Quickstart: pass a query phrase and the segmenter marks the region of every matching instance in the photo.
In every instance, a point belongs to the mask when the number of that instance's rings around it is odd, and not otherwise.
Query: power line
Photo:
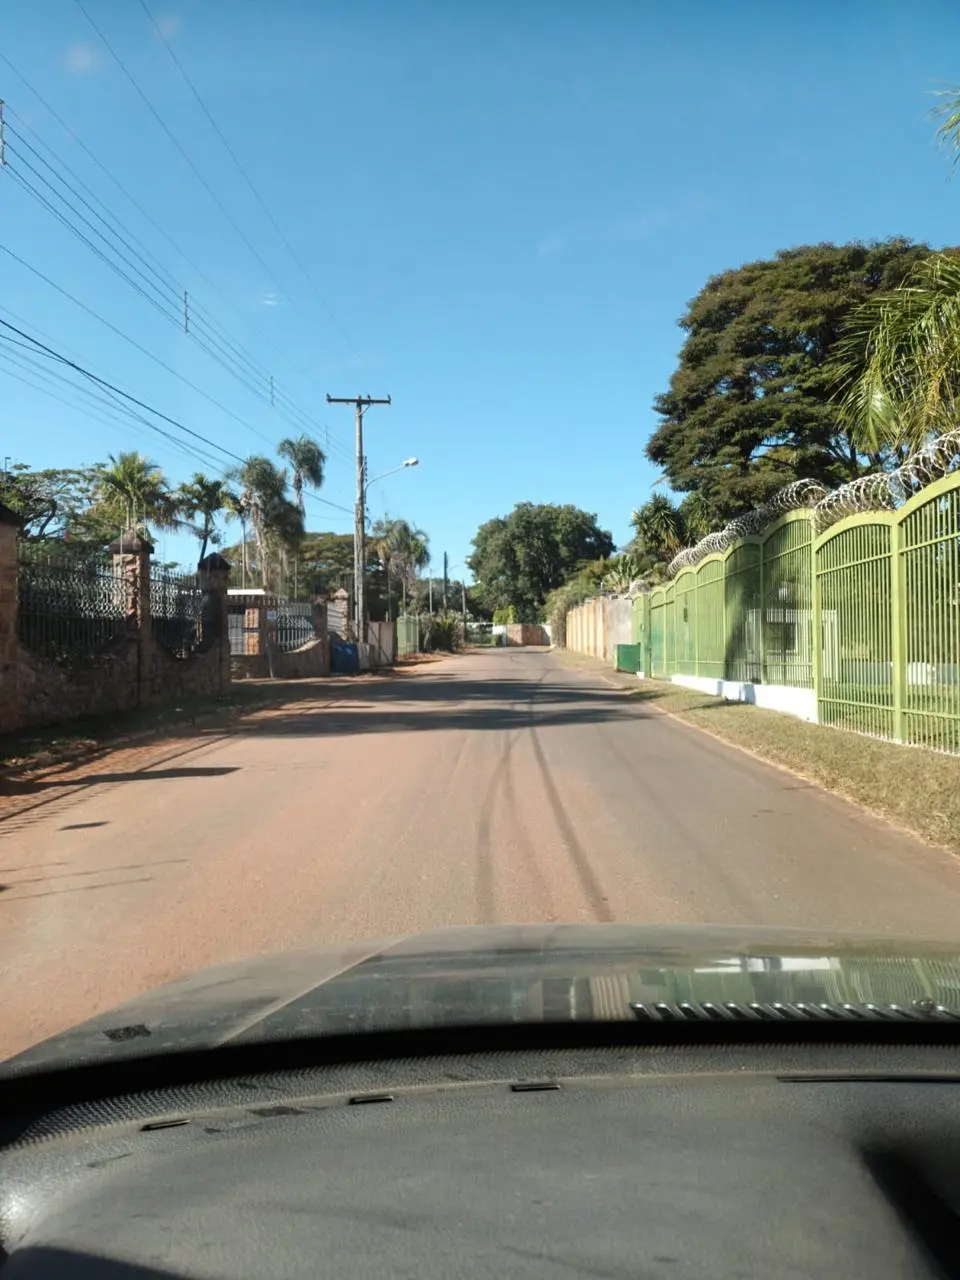
[[[11,363],[17,368],[29,370],[40,382],[35,381],[8,367],[3,370],[5,376],[11,378],[94,421],[110,426],[118,425],[135,431],[133,423],[118,412],[112,412],[106,402],[99,402],[100,412],[94,412],[91,407],[79,403],[59,394],[43,383],[51,383],[51,379],[42,375],[39,371],[24,363],[17,360],[13,354],[0,348],[0,361]],[[189,446],[176,441],[174,446],[196,459],[204,460],[200,453],[194,454]],[[74,387],[78,393],[83,389]]]
[[[167,308],[180,305],[180,292],[178,284],[161,265],[159,271],[131,247],[90,204],[16,131],[11,131],[72,194],[91,210],[103,225],[145,263],[155,278],[160,281],[160,287],[121,252],[120,257],[139,277],[159,295],[161,302],[150,295],[77,227],[40,192],[12,166],[7,166],[7,171],[57,219],[168,320],[180,327],[181,315]],[[190,335],[199,347],[261,401],[270,404],[279,415],[295,426],[315,430],[317,425],[284,393],[279,404],[267,391],[273,379],[255,367],[249,373],[244,364],[253,360],[227,338],[222,340],[211,322],[200,315],[201,332],[193,331]],[[119,252],[103,232],[81,213],[27,160],[11,147],[10,152],[33,173],[40,182],[114,252]],[[340,445],[344,460],[350,459],[346,447]]]
[[[239,225],[165,121],[83,4],[83,0],[74,0],[77,6],[119,67],[139,97],[220,211],[224,217],[266,273],[268,277],[295,310],[296,304],[288,292],[278,280],[256,247]]]
[[[57,283],[44,273],[1,243],[0,251],[17,262],[94,318],[141,353],[146,356],[238,423],[272,445],[272,441],[256,428],[222,404],[212,396],[127,334]]]
[[[288,350],[278,344],[246,315],[216,284],[204,270],[184,251],[78,135],[70,127],[64,119],[0,49],[0,60],[20,81],[70,138],[85,154],[144,219],[227,306],[283,359],[302,376],[314,377],[305,367],[292,359]],[[7,111],[20,122],[91,196],[106,210],[105,206],[90,188],[8,103]],[[325,421],[322,428],[329,436],[329,426]],[[143,243],[126,228],[130,235],[143,247]],[[119,226],[125,225],[117,219]]]
[[[170,43],[157,23],[145,0],[140,0],[140,4],[179,73],[190,90],[208,121],[288,252],[308,282],[321,305],[327,313],[360,364],[362,359],[355,345],[317,285],[312,275],[305,266],[255,185],[190,77],[179,60]]]
[[[237,462],[244,463],[243,458],[175,419],[97,375],[79,363],[68,358],[24,331],[0,318],[0,326],[15,334],[31,346],[61,364],[74,369],[92,382],[113,392],[127,401],[146,411]],[[151,429],[155,429],[151,423]]]
[[[0,318],[0,326],[17,335],[22,341],[1,336],[7,343],[28,351],[35,350],[61,364],[74,370],[101,388],[157,417],[239,463],[243,463],[244,459],[198,432],[120,388],[106,379],[100,377],[76,361],[72,360],[18,327]],[[136,418],[153,431],[179,445],[185,444],[139,414],[132,414]],[[351,514],[350,508],[323,498],[309,491],[307,496],[323,505]],[[201,455],[199,451],[194,451],[201,461],[212,461]]]
[[[226,470],[218,460],[151,423],[146,418],[107,393],[100,395],[90,389],[79,386],[68,378],[52,370],[39,368],[26,356],[8,349],[12,344],[20,348],[25,344],[15,343],[4,335],[0,335],[0,340],[6,345],[0,348],[0,358],[29,373],[48,385],[41,385],[7,368],[6,374],[70,408],[106,425],[118,424],[134,431],[136,422],[142,423],[167,439],[176,449],[195,460],[222,471]],[[58,384],[63,384],[77,395],[86,397],[100,412],[91,412],[90,406],[67,398],[50,389]]]

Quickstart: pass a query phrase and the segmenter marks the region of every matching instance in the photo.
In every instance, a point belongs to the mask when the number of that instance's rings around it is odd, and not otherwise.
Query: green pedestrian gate
[[[397,655],[401,657],[410,655],[419,651],[420,647],[419,620],[416,616],[402,616],[397,619],[396,625],[397,637]]]

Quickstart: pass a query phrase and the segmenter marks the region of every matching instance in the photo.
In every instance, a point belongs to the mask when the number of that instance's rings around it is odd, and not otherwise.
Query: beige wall
[[[625,597],[598,597],[587,601],[566,613],[566,649],[614,663],[616,645],[633,643],[632,601]]]

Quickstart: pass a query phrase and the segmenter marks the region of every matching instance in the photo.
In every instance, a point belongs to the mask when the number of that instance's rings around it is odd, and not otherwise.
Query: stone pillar
[[[227,605],[227,588],[231,566],[227,560],[215,551],[203,558],[198,565],[198,583],[202,593],[200,645],[203,652],[216,647],[218,654],[218,693],[222,695],[229,691],[231,679],[231,659]]]
[[[152,670],[153,648],[151,624],[150,575],[150,557],[154,549],[153,544],[136,532],[128,530],[106,548],[112,556],[115,568],[124,578],[126,585],[126,611],[128,626],[137,643],[137,705],[146,705],[152,700]]]
[[[0,502],[0,732],[9,732],[19,727],[20,708],[18,694],[19,643],[18,630],[18,536],[22,523],[21,516]]]

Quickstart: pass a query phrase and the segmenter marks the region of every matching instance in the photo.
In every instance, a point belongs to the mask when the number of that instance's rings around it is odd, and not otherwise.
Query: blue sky
[[[854,0],[779,6],[743,0],[473,0],[146,0],[152,13],[304,268],[291,255],[193,98],[138,0],[83,0],[84,7],[227,212],[222,211],[145,105],[75,0],[45,0],[6,25],[0,63],[8,165],[0,174],[0,242],[112,325],[112,329],[0,252],[0,315],[231,452],[244,456],[297,429],[262,397],[271,374],[283,404],[308,415],[331,452],[324,499],[349,509],[353,498],[351,410],[326,406],[324,394],[392,394],[394,405],[368,414],[367,451],[373,475],[417,454],[422,464],[372,488],[370,514],[401,513],[428,530],[434,555],[462,562],[478,524],[523,500],[577,503],[625,542],[631,508],[646,500],[657,477],[642,451],[656,421],[650,403],[670,378],[681,336],[675,321],[710,274],[797,243],[904,235],[942,245],[960,239],[960,191],[932,142],[931,91],[960,79],[960,10],[953,0]],[[82,465],[123,449],[143,449],[177,482],[203,464],[145,426],[85,417],[75,388],[40,382],[21,352],[0,342],[1,454],[35,466]],[[118,277],[40,205],[21,180],[48,194],[28,165],[57,185],[28,143],[76,187],[81,180],[163,268],[170,291],[186,289],[220,342],[243,349],[246,383],[227,373],[164,312]],[[350,530],[349,511],[310,502],[309,527]],[[16,75],[23,76],[106,168],[100,169]],[[191,558],[189,542],[168,535],[157,550],[166,558]],[[54,389],[72,404],[59,403],[11,375]],[[106,174],[139,202],[148,222]]]

